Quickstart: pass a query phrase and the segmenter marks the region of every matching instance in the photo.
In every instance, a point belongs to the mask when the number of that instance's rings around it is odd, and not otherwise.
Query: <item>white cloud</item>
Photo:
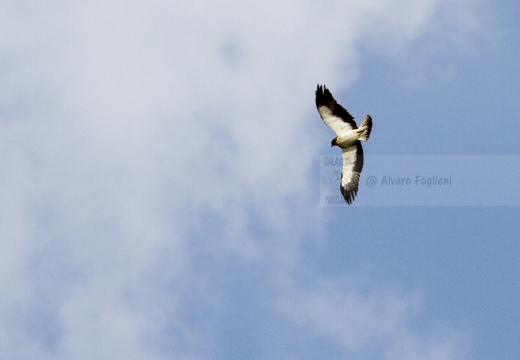
[[[204,294],[218,298],[221,291],[211,285],[212,272],[201,273],[194,263],[227,260],[254,264],[267,272],[274,283],[291,277],[299,268],[300,237],[312,231],[320,232],[307,175],[324,138],[314,133],[323,127],[312,117],[314,89],[318,81],[340,91],[358,78],[359,42],[368,38],[378,47],[382,40],[404,48],[435,23],[438,9],[447,7],[442,1],[329,2],[275,1],[248,3],[233,1],[168,2],[154,1],[67,2],[3,1],[0,12],[0,107],[1,165],[0,190],[2,194],[0,284],[4,290],[0,300],[1,357],[31,358],[45,350],[49,357],[80,358],[161,358],[161,351],[150,348],[149,334],[161,335],[167,324],[161,318],[176,319],[175,332],[190,345],[172,347],[178,356],[213,357],[197,342],[208,341],[204,327],[194,329],[178,313],[188,306],[186,299],[197,298],[196,306],[222,311],[229,303],[198,298]],[[297,292],[305,304],[316,302],[328,313],[346,299],[363,312],[353,321],[366,330],[383,332],[397,320],[381,320],[407,312],[406,305],[387,305],[377,301],[361,305],[362,300],[338,292],[330,302],[322,302],[315,292]],[[352,347],[365,346],[370,339],[344,328],[329,315],[330,322],[311,318],[318,330]],[[25,325],[17,325],[4,314],[42,308],[40,297],[47,299],[51,322],[42,319],[39,330],[33,332],[30,317]],[[458,14],[467,14],[473,3],[455,8]],[[166,290],[159,287],[160,279],[171,279]],[[170,294],[164,303],[156,299],[163,292]],[[208,229],[208,215],[215,216],[215,224]],[[295,295],[286,294],[285,303]]]
[[[372,286],[367,292],[366,285],[347,279],[340,279],[333,282],[318,279],[313,284],[293,288],[281,297],[278,304],[279,311],[284,314],[300,328],[306,329],[310,333],[329,339],[332,343],[344,348],[354,358],[405,359],[430,359],[434,360],[464,358],[466,349],[467,338],[461,330],[455,330],[446,325],[441,325],[429,330],[427,337],[413,333],[414,316],[421,310],[422,297],[417,291],[406,294],[398,293],[390,288]]]

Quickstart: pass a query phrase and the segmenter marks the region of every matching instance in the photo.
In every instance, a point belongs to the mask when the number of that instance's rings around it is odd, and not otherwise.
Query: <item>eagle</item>
[[[316,92],[316,103],[317,109],[324,123],[330,127],[337,135],[331,142],[331,147],[336,146],[342,148],[342,169],[340,190],[346,202],[350,205],[353,201],[357,194],[360,177],[364,162],[363,153],[363,149],[360,140],[367,141],[370,135],[372,127],[372,119],[370,115],[366,115],[359,128],[357,126],[352,115],[335,100],[329,90],[324,86],[318,85]]]

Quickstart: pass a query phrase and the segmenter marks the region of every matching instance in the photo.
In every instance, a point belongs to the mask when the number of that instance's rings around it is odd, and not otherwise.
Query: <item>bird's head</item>
[[[337,143],[337,137],[335,137],[331,142],[331,147],[335,146],[339,146]]]

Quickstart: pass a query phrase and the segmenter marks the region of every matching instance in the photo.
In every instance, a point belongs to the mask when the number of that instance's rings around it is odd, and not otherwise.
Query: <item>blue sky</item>
[[[515,359],[519,351],[520,246],[518,242],[520,212],[516,206],[363,206],[363,187],[353,206],[320,206],[320,155],[337,155],[338,149],[329,147],[333,132],[321,122],[313,101],[316,84],[325,84],[359,121],[368,112],[374,117],[373,134],[364,147],[366,156],[389,155],[508,155],[515,173],[514,155],[520,155],[518,137],[520,6],[517,2],[419,0],[293,2],[265,1],[246,4],[236,1],[70,1],[3,1],[0,5],[0,236],[0,359],[429,359]],[[515,185],[496,174],[496,188],[478,189],[489,194]]]

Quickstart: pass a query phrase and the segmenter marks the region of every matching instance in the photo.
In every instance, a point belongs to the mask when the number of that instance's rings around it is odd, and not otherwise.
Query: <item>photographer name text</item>
[[[382,186],[421,186],[425,187],[440,186],[452,186],[452,176],[446,176],[448,177],[434,175],[425,177],[417,174],[414,178],[410,177],[395,177],[386,175],[379,178],[372,176],[367,177],[366,182],[367,187]]]

